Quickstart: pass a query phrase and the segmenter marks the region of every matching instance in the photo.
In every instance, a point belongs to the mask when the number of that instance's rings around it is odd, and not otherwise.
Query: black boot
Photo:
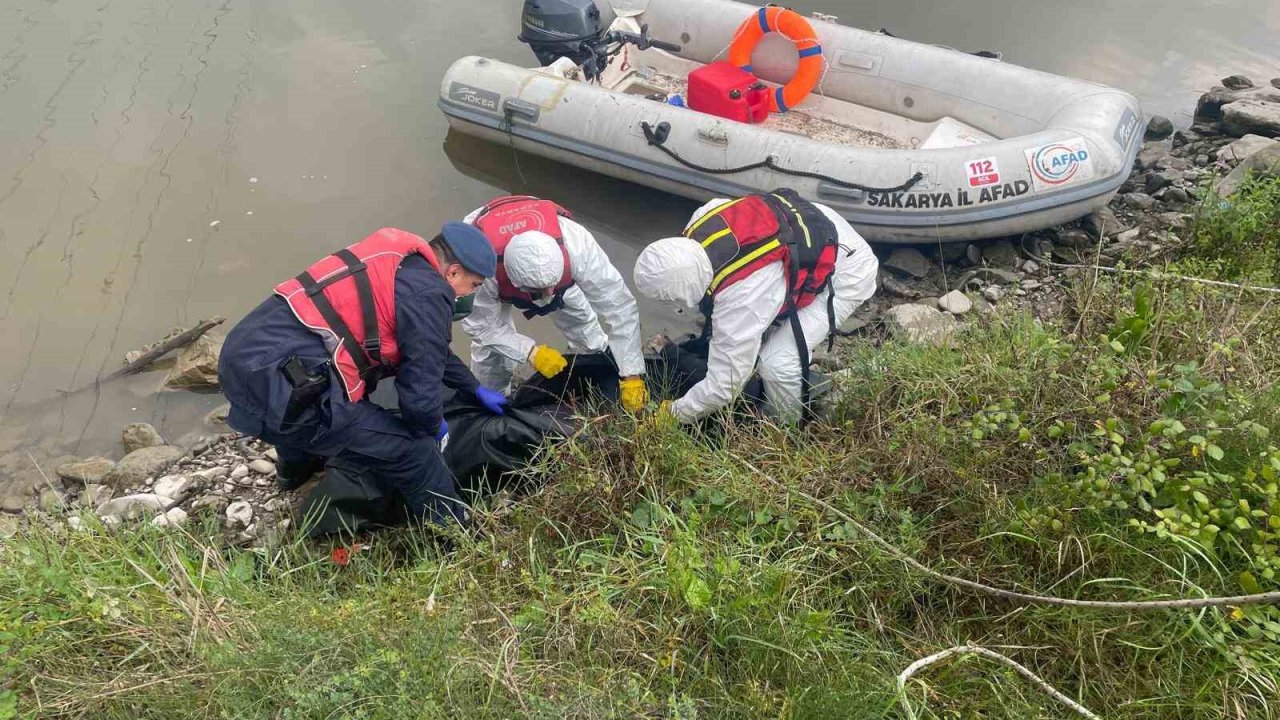
[[[324,469],[325,461],[324,457],[312,457],[300,462],[280,462],[277,467],[277,483],[282,491],[291,491],[300,487],[308,481],[317,473]]]

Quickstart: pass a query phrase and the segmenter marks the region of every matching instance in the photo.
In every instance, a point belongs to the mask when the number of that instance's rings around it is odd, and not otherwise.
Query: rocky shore
[[[1200,99],[1191,128],[1176,130],[1168,118],[1152,117],[1133,171],[1108,208],[1076,222],[1019,237],[918,248],[883,249],[880,292],[841,329],[846,333],[884,333],[917,342],[955,342],[966,318],[1004,308],[1028,308],[1040,319],[1051,320],[1061,315],[1066,287],[1077,274],[1123,262],[1128,267],[1152,266],[1172,257],[1187,243],[1195,206],[1211,192],[1227,198],[1251,171],[1280,175],[1280,78],[1260,87],[1240,76],[1230,76]],[[170,529],[213,518],[229,542],[253,547],[272,544],[294,523],[298,493],[282,493],[277,486],[274,448],[228,433],[217,410],[205,422],[211,431],[171,445],[149,424],[133,424],[123,428],[121,458],[66,458],[39,469],[38,480],[6,485],[0,495],[0,536],[9,535],[25,522],[55,522],[79,531],[142,522]],[[216,387],[217,339],[205,336],[183,351],[170,374],[171,387]]]

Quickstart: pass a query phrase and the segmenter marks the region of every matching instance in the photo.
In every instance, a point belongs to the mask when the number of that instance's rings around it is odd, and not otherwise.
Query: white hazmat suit
[[[734,402],[755,370],[763,380],[768,414],[783,422],[798,422],[802,412],[802,370],[794,335],[789,322],[770,329],[787,301],[787,281],[782,260],[762,268],[716,294],[712,316],[707,376],[671,405],[671,411],[681,422],[690,423]],[[798,314],[810,353],[826,340],[829,332],[828,293],[834,293],[834,322],[837,327],[875,293],[879,263],[864,239],[834,210],[815,202],[815,206],[835,224],[840,248],[829,289]],[[712,263],[699,243],[684,236],[656,241],[641,253],[635,269],[635,286],[642,295],[695,309],[704,297],[712,279]],[[728,199],[714,199],[696,211],[690,221],[691,226]]]
[[[564,334],[570,353],[591,353],[611,350],[621,377],[644,375],[645,368],[641,345],[639,315],[635,299],[620,274],[588,230],[573,220],[561,217],[559,222],[574,284],[564,294],[562,308],[550,314],[553,323]],[[500,300],[497,280],[490,278],[475,292],[473,310],[460,324],[471,339],[472,370],[482,385],[505,391],[510,386],[515,369],[528,362],[530,353],[540,343],[516,330],[513,313],[520,311]],[[554,253],[540,252],[550,237],[538,232],[530,232],[515,236],[505,249],[504,264],[509,277],[517,287],[538,288],[555,286],[562,276],[564,256],[553,243]],[[464,220],[473,225],[482,210],[476,210]],[[607,335],[601,324],[601,318],[609,329]]]

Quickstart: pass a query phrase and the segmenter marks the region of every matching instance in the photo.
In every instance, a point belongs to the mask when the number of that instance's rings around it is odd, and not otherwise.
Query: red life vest
[[[782,315],[809,306],[826,288],[838,254],[838,236],[835,227],[822,211],[790,189],[783,188],[769,194],[749,195],[723,204],[713,209],[686,230],[685,235],[701,243],[710,258],[713,270],[713,279],[702,304],[703,311],[709,315],[716,295],[762,268],[779,261],[785,264],[790,299],[783,309]]]
[[[497,255],[497,269],[495,274],[500,300],[521,309],[527,318],[549,314],[563,307],[563,294],[574,284],[569,256],[563,241],[563,233],[559,221],[561,217],[572,219],[572,215],[564,208],[553,202],[530,196],[507,196],[494,199],[483,208],[473,223],[488,237]],[[540,298],[518,288],[509,278],[503,259],[507,246],[516,235],[531,231],[543,232],[557,241],[564,258],[564,272],[554,289],[551,301],[543,304],[536,303]]]
[[[278,285],[274,292],[285,299],[299,322],[323,338],[350,402],[357,402],[373,391],[380,378],[395,374],[401,358],[396,339],[395,276],[403,260],[412,252],[421,255],[438,271],[439,263],[428,243],[417,235],[395,228],[383,228],[361,241],[322,259],[297,276]]]

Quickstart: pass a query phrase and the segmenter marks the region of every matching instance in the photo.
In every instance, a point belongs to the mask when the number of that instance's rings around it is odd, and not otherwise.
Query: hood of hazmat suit
[[[659,240],[646,247],[638,257],[634,272],[635,286],[642,295],[655,300],[678,303],[689,309],[698,307],[713,279],[713,272],[710,259],[699,243],[689,238],[681,236]]]
[[[564,273],[564,252],[554,238],[540,231],[530,231],[514,236],[504,251],[503,261],[508,277],[517,288],[532,289],[543,289],[554,288],[560,281]]]

